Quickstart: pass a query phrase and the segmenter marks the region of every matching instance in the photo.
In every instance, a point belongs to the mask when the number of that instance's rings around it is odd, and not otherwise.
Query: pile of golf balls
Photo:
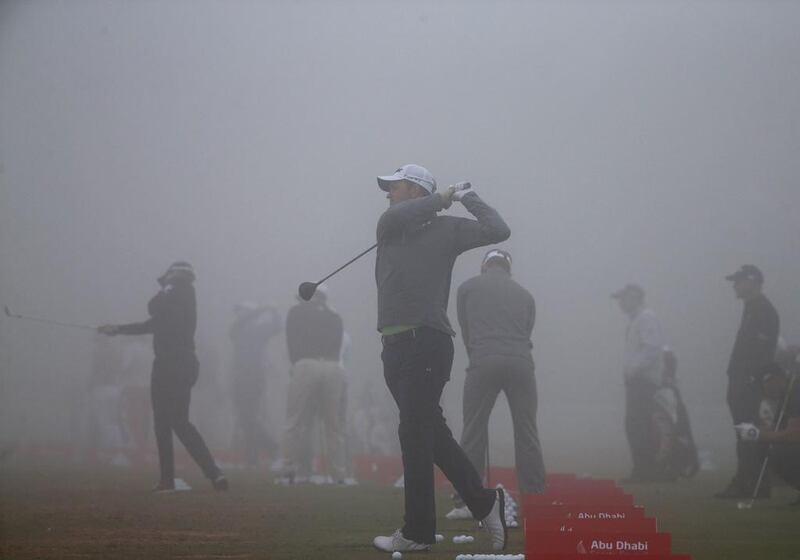
[[[457,544],[461,544],[473,542],[474,541],[474,537],[469,535],[458,535],[453,537],[453,543]]]
[[[503,490],[505,498],[505,508],[504,515],[506,522],[506,526],[509,528],[516,528],[519,526],[517,521],[518,505],[510,493],[504,488],[502,484],[498,484],[497,488]]]

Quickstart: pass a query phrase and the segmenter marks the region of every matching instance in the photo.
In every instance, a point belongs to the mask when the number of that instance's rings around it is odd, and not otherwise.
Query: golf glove
[[[753,442],[759,440],[760,430],[756,426],[751,423],[741,423],[734,426],[742,441],[746,441]]]
[[[451,205],[454,198],[454,194],[457,192],[455,186],[450,186],[449,188],[439,194],[442,201],[442,205],[444,209],[448,209]]]
[[[475,191],[463,190],[456,190],[453,194],[451,198],[455,201],[461,201],[465,194],[469,192],[473,192]]]

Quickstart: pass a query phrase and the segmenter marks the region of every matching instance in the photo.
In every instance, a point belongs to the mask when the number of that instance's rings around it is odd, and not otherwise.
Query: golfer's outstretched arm
[[[502,242],[509,238],[511,234],[510,229],[498,212],[488,205],[474,192],[467,192],[461,199],[462,204],[478,220],[460,220],[459,229],[456,239],[457,249],[461,252],[474,248]]]
[[[431,219],[435,214],[443,209],[443,200],[438,194],[428,196],[400,202],[392,206],[383,213],[378,221],[377,236],[378,241],[390,236],[397,235],[410,225],[421,224]]]
[[[119,325],[116,328],[116,333],[119,334],[128,335],[153,334],[153,317],[147,320],[142,322]]]

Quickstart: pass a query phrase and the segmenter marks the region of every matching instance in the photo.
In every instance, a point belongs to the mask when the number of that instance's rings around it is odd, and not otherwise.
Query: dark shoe
[[[229,487],[229,484],[227,479],[224,475],[220,474],[215,478],[211,481],[213,489],[217,491],[228,491]]]

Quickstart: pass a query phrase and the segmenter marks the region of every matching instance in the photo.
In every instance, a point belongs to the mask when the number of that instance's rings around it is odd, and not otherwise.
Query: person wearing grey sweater
[[[485,255],[481,268],[481,274],[469,279],[459,286],[457,294],[457,314],[462,336],[469,358],[463,396],[463,427],[461,445],[472,463],[481,474],[484,470],[488,439],[488,425],[490,416],[500,390],[505,393],[511,414],[514,433],[515,460],[520,492],[525,494],[544,492],[545,471],[536,422],[537,394],[531,338],[535,320],[536,310],[534,297],[511,277],[511,255],[505,251],[492,249]],[[457,496],[454,510],[447,514],[448,519],[472,518],[471,514]]]
[[[510,236],[510,230],[497,212],[486,204],[473,192],[458,191],[453,187],[436,194],[436,181],[426,169],[413,164],[401,167],[392,175],[377,178],[380,188],[386,192],[391,205],[379,219],[377,229],[377,253],[375,273],[378,293],[378,330],[382,333],[384,378],[399,409],[399,435],[404,471],[405,513],[404,526],[392,535],[375,537],[373,543],[376,548],[390,552],[427,550],[435,541],[436,523],[433,464],[437,465],[458,491],[475,518],[481,520],[489,533],[495,550],[504,550],[506,542],[503,492],[483,488],[480,477],[448,427],[439,402],[444,387],[450,376],[454,350],[452,338],[455,334],[447,318],[452,269],[457,256],[470,249],[503,241]],[[436,215],[454,202],[459,200],[476,219]]]

